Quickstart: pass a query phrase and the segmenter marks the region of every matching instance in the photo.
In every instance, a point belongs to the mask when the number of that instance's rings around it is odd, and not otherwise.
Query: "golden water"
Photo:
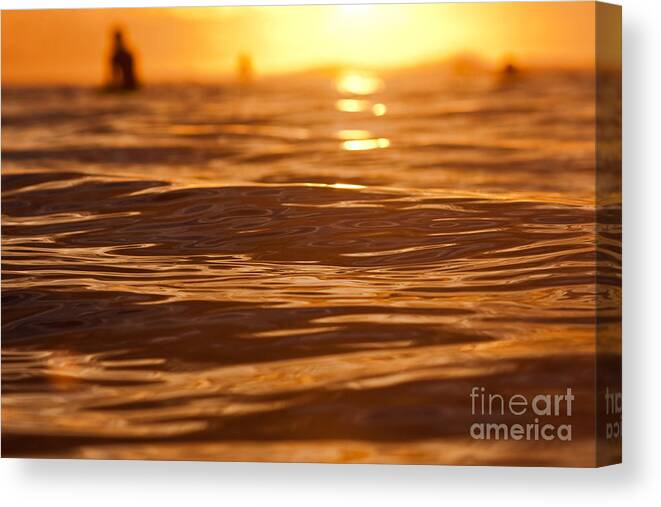
[[[591,73],[539,73],[508,81],[492,76],[443,76],[430,69],[381,75],[348,72],[335,81],[323,74],[270,79],[247,88],[199,85],[155,86],[133,95],[115,96],[77,88],[3,89],[3,306],[3,455],[74,457],[369,462],[583,464],[591,448],[595,296],[594,81]],[[504,393],[557,392],[571,385],[578,400],[573,443],[562,445],[470,441],[470,392],[473,385]]]

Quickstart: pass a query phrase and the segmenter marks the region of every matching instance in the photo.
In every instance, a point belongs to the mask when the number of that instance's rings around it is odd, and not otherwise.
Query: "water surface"
[[[3,454],[8,456],[365,462],[583,464],[592,449],[595,315],[594,78],[590,72],[538,72],[507,80],[492,75],[450,76],[432,68],[376,75],[353,72],[337,78],[315,74],[268,79],[249,87],[198,85],[154,86],[132,95],[106,95],[84,88],[3,89],[2,245],[3,249]],[[470,441],[470,392],[476,385],[504,394],[558,392],[571,385],[579,401],[574,417],[574,441],[565,445]]]

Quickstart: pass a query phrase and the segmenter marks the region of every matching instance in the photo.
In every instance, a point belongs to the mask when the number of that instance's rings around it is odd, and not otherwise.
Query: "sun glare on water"
[[[387,107],[382,103],[377,103],[372,106],[372,111],[375,116],[381,116],[385,115],[387,111]]]
[[[383,89],[383,82],[376,74],[366,71],[348,71],[341,74],[336,83],[336,87],[339,92],[344,94],[363,95],[370,95]]]
[[[390,141],[386,138],[380,138],[376,139],[357,139],[344,141],[342,144],[342,148],[347,151],[361,151],[379,149],[388,148],[390,145]]]

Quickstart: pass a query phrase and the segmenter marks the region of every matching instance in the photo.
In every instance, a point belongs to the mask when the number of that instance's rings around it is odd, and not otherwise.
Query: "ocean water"
[[[533,72],[507,78],[491,74],[454,75],[432,68],[374,74],[359,70],[264,78],[251,85],[152,85],[134,94],[116,95],[75,87],[4,88],[2,108],[2,295],[3,455],[111,458],[584,465],[594,449],[593,407],[595,335],[595,76],[588,72]],[[473,418],[469,393],[475,385],[504,395],[561,392],[571,386],[577,398],[571,442],[474,441],[468,434]],[[605,243],[604,263],[617,262],[617,243]],[[492,420],[518,423],[505,415]]]

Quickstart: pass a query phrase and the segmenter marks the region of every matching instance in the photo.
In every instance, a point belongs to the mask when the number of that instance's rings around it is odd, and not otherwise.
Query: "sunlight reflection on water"
[[[373,72],[353,70],[343,72],[338,79],[336,84],[337,90],[341,93],[360,95],[370,95],[382,90],[384,86],[382,79]]]
[[[344,141],[342,144],[344,150],[351,151],[355,151],[370,150],[380,148],[386,148],[390,146],[390,141],[385,138],[379,138],[377,139],[355,139]]]

